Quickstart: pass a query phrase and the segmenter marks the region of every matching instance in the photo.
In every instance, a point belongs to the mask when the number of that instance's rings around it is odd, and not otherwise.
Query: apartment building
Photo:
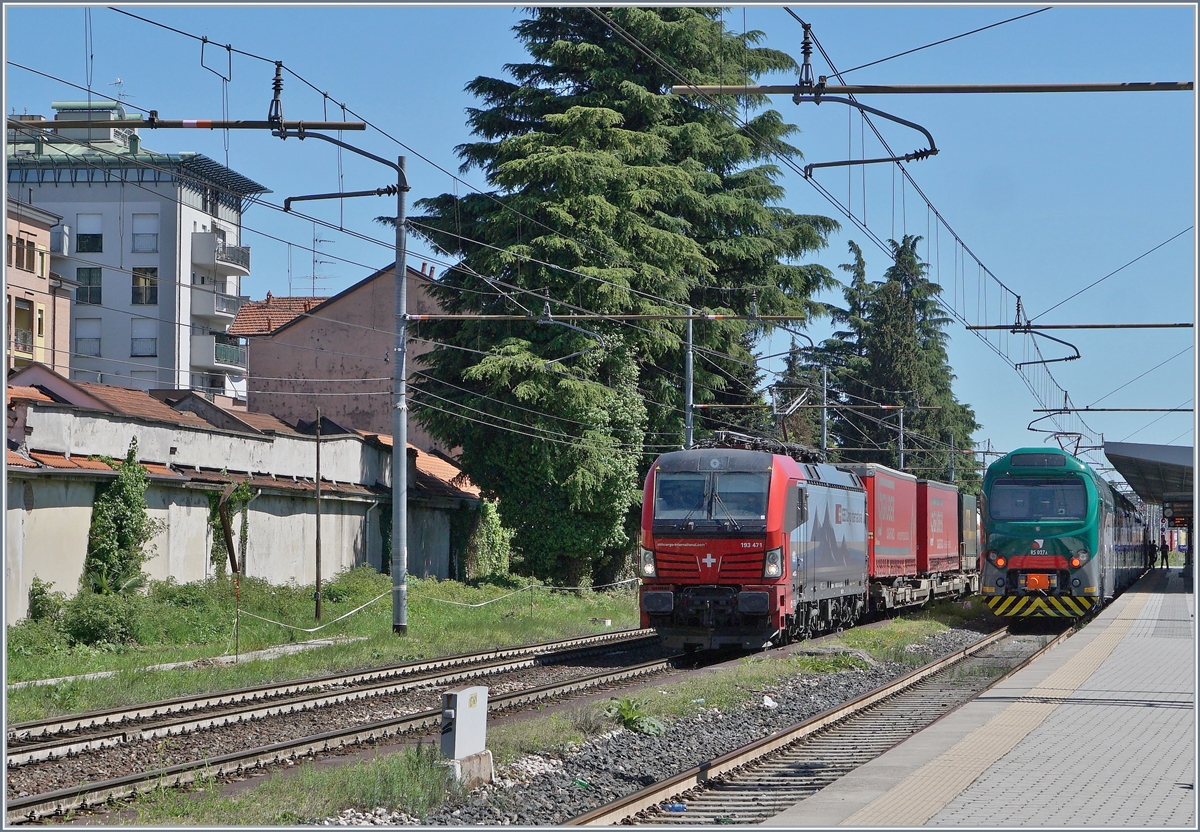
[[[32,114],[17,117],[26,127],[8,130],[7,195],[62,217],[50,236],[50,270],[76,283],[70,318],[70,378],[141,389],[184,388],[245,399],[247,359],[244,340],[229,334],[251,266],[250,249],[241,245],[242,215],[252,197],[269,191],[263,186],[199,153],[157,153],[141,146],[140,115],[128,115],[119,101],[70,102],[53,102],[54,119]],[[87,127],[55,127],[55,121],[95,122]]]
[[[72,283],[50,270],[50,247],[51,229],[59,225],[61,216],[9,197],[6,201],[6,249],[5,278],[6,294],[5,321],[7,366],[9,370],[26,366],[35,361],[63,374],[68,373],[70,348],[70,320]]]

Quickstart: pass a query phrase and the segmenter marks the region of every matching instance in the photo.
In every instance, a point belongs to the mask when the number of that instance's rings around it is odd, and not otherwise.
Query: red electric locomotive
[[[834,466],[820,462],[818,453],[800,446],[722,432],[700,448],[663,454],[652,466],[645,483],[639,563],[642,626],[656,628],[668,646],[705,650],[728,646],[756,649],[856,623],[870,607],[891,609],[978,588],[978,574],[963,569],[959,495],[953,486],[929,482],[877,465]]]

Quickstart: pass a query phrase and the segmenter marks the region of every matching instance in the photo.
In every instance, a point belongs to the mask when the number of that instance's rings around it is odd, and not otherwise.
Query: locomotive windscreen
[[[674,521],[754,523],[763,523],[766,519],[770,472],[745,472],[731,471],[709,472],[659,472],[656,477],[656,490],[654,508],[654,521]]]
[[[1087,513],[1087,494],[1083,480],[1072,478],[1048,480],[997,480],[992,485],[988,506],[990,516],[996,520],[1019,521],[1059,520],[1073,520],[1085,518]]]

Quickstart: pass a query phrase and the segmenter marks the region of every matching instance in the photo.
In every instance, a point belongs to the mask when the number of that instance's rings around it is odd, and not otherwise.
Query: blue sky
[[[1195,92],[1048,95],[876,96],[860,100],[928,128],[942,152],[908,167],[917,185],[982,265],[1012,290],[1039,324],[1194,322],[1196,302]],[[477,103],[463,89],[477,75],[504,77],[503,65],[526,57],[510,30],[525,14],[508,6],[359,7],[135,6],[130,11],[220,44],[283,62],[331,99],[286,76],[283,110],[287,119],[340,118],[339,101],[404,143],[407,150],[374,130],[343,137],[383,157],[407,153],[412,199],[485,185],[477,170],[454,182],[455,146],[470,139],[463,111]],[[1192,5],[1060,7],[846,75],[851,83],[1043,83],[1195,80],[1196,8]],[[87,16],[82,7],[5,5],[6,60],[91,88],[99,98],[123,93],[131,106],[157,109],[163,118],[220,118],[225,87],[231,119],[264,119],[270,98],[271,65],[235,54],[229,84],[201,64],[201,43],[98,6],[90,9],[90,59]],[[1080,348],[1081,360],[1047,365],[1077,407],[1192,407],[1195,384],[1194,330],[1052,331]],[[972,322],[1010,323],[1014,306],[969,256],[960,261],[956,302],[953,237],[889,165],[821,170],[814,179],[860,217],[880,240],[916,233],[947,300]],[[227,137],[207,131],[143,131],[145,146],[158,151],[200,151],[267,186],[276,205],[289,195],[377,188],[393,180],[382,166],[343,154],[339,184],[337,152],[326,144],[273,139],[264,133],[234,132]],[[1034,6],[795,6],[839,70],[847,69],[1043,7]],[[974,407],[982,427],[975,439],[1001,450],[1044,443],[1045,435],[1025,430],[1039,404],[1014,370],[957,322],[950,329],[956,394]],[[304,206],[310,213],[382,241],[381,246],[323,228],[317,294],[333,294],[391,261],[389,234],[372,219],[394,211],[392,199],[361,199]],[[254,261],[245,294],[289,293],[300,294],[313,291],[312,224],[259,205],[244,217]],[[797,105],[780,95],[773,105],[802,130],[796,141],[808,162],[841,160],[860,153],[860,121],[839,104]],[[843,227],[812,260],[840,272],[851,239],[863,246],[870,277],[879,278],[888,263],[880,250],[802,177],[786,173],[787,208],[836,217]],[[1097,413],[1084,416],[1088,426],[1109,441],[1193,444],[1193,414]],[[10,65],[6,66],[5,112],[53,114],[49,102],[87,95]],[[801,27],[780,5],[728,8],[727,26],[763,30],[766,44],[800,57]],[[922,135],[876,118],[889,145],[903,153],[925,146]],[[224,73],[228,66],[224,48],[204,48],[204,64]],[[1141,259],[1042,317],[1040,313],[1143,254]],[[413,239],[410,266],[434,258]],[[1023,361],[1021,338],[1007,337],[1012,360]],[[786,348],[786,335],[764,344],[764,355]],[[884,155],[866,129],[865,154]],[[817,321],[807,331],[818,341],[830,328]],[[1045,358],[1069,354],[1043,341]],[[818,52],[815,73],[832,74]]]

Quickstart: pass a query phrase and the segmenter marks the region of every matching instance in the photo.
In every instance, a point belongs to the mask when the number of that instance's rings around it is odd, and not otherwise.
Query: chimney
[[[128,152],[132,155],[137,155],[140,151],[140,137],[135,133],[131,133],[128,138]]]

